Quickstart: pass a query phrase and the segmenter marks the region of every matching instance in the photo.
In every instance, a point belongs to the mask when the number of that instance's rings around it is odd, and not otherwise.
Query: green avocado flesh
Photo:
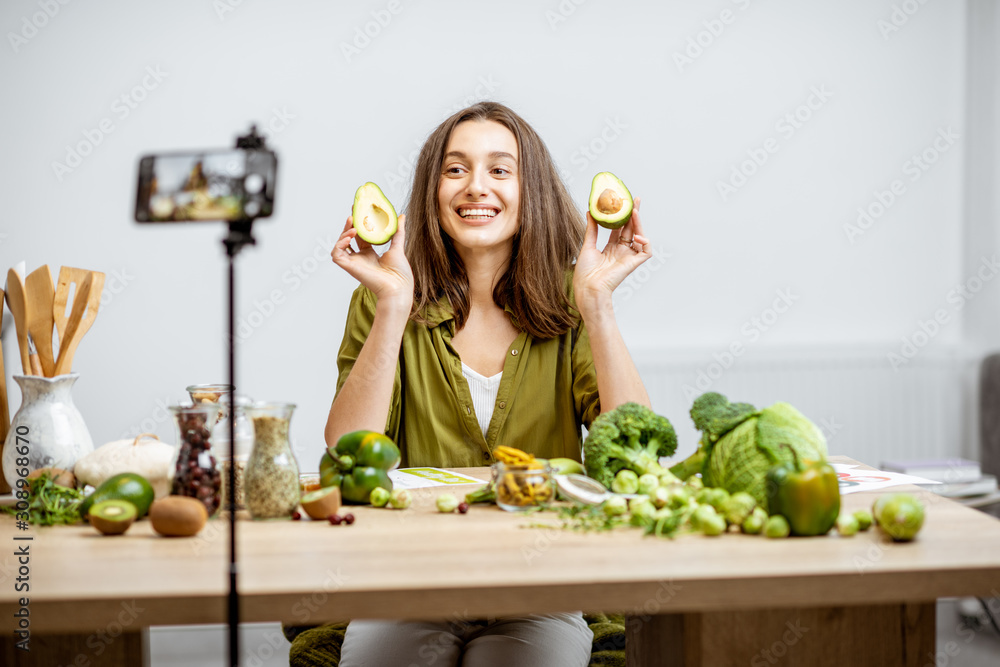
[[[598,224],[609,229],[618,229],[627,223],[631,217],[633,206],[633,200],[631,194],[622,181],[610,172],[600,172],[593,178],[589,202],[589,210],[591,215]]]
[[[380,245],[388,242],[398,229],[398,223],[396,211],[379,187],[371,181],[358,188],[356,194],[352,211],[353,225],[359,238],[373,245]]]

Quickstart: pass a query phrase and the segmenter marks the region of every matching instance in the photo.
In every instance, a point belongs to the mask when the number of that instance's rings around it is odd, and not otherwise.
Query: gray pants
[[[502,617],[492,621],[351,621],[346,632],[341,655],[340,667],[585,667],[589,664],[592,647],[593,635],[580,613],[558,613],[511,617]]]

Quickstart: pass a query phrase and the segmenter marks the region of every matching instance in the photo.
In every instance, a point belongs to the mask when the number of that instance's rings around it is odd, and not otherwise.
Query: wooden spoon
[[[55,287],[48,265],[43,265],[28,275],[25,280],[26,296],[29,307],[29,313],[28,330],[36,346],[44,377],[53,377],[55,362],[52,341],[54,318],[53,313],[54,309]]]
[[[2,463],[2,454],[4,443],[9,429],[10,421],[8,401],[6,386],[6,378],[3,360],[3,355],[2,344],[0,344],[0,493],[9,493],[11,489],[3,474]],[[0,289],[0,330],[2,330],[3,309],[2,305],[4,297],[4,291]]]
[[[21,357],[23,375],[31,375],[31,368],[29,355],[27,322],[28,318],[28,305],[26,301],[24,284],[20,275],[15,269],[9,269],[7,276],[7,288],[6,297],[9,309],[14,318],[17,340]]]
[[[60,339],[60,350],[55,366],[55,376],[71,372],[74,354],[79,343],[95,321],[97,315],[105,278],[105,274],[97,271],[89,271],[81,284],[78,283],[76,292],[74,296],[72,310],[65,327],[65,337]]]

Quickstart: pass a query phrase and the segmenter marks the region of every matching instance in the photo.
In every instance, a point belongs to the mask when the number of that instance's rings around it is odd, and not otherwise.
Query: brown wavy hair
[[[582,245],[585,228],[583,217],[575,207],[556,169],[547,147],[527,122],[506,106],[493,102],[480,102],[449,117],[431,134],[423,146],[416,166],[412,191],[407,207],[405,254],[413,270],[415,285],[413,319],[425,323],[426,308],[433,304],[450,302],[457,329],[461,329],[469,314],[469,284],[464,265],[450,238],[442,231],[438,207],[438,191],[447,143],[454,128],[464,121],[495,121],[510,130],[516,139],[518,148],[519,222],[514,238],[510,263],[494,288],[493,300],[501,308],[509,306],[514,314],[514,325],[534,337],[543,339],[556,337],[576,325],[578,318],[567,297],[567,275]]]

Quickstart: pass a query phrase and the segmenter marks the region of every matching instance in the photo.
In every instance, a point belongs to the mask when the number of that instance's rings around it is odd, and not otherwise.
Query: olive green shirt
[[[600,411],[597,381],[588,335],[582,322],[557,338],[538,340],[521,331],[508,350],[493,414],[485,439],[476,417],[468,384],[462,373],[460,357],[452,345],[456,325],[449,305],[431,307],[427,312],[428,325],[408,320],[402,339],[385,433],[400,446],[403,466],[466,467],[488,465],[494,461],[492,452],[499,444],[516,447],[544,458],[563,457],[581,460],[581,424],[587,427]],[[343,340],[338,357],[338,393],[345,383],[371,329],[375,313],[376,297],[361,285],[352,296]]]

